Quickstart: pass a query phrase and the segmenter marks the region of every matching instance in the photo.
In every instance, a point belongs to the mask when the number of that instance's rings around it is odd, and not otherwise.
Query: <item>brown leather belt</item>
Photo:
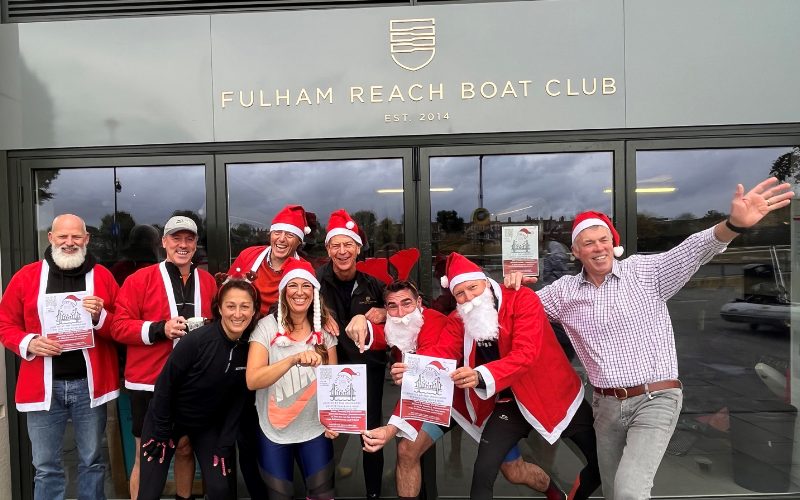
[[[613,396],[620,400],[624,400],[631,397],[641,396],[640,395],[669,389],[682,388],[682,383],[678,380],[663,380],[655,382],[629,387],[605,388],[599,388],[595,387],[594,391],[605,396]]]

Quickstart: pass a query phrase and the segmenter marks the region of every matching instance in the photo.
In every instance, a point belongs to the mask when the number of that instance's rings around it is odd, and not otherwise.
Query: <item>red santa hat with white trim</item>
[[[481,269],[477,265],[460,254],[453,252],[447,258],[445,274],[441,278],[441,283],[442,287],[447,288],[452,292],[455,286],[466,281],[487,279],[487,277]]]
[[[333,212],[330,216],[327,228],[327,232],[325,240],[326,245],[333,236],[340,235],[345,235],[351,237],[359,245],[364,245],[359,235],[359,229],[355,222],[347,212],[343,209],[340,209]]]
[[[624,248],[620,245],[620,237],[609,217],[603,213],[594,211],[586,211],[577,215],[573,223],[572,236],[572,243],[574,244],[576,239],[581,231],[590,227],[599,226],[606,227],[611,233],[613,245],[613,255],[618,258],[622,256],[624,252]]]
[[[349,376],[352,377],[357,374],[355,371],[348,367],[346,367],[339,371],[340,374],[344,374]]]
[[[321,310],[319,292],[320,284],[315,275],[314,270],[310,263],[302,259],[288,258],[282,269],[283,275],[279,283],[279,295],[292,279],[299,278],[309,281],[314,288],[313,295],[313,328],[312,335],[309,339],[309,343],[316,344],[322,344],[322,337]],[[282,315],[282,307],[281,300],[278,300],[278,311],[277,315],[278,323],[278,335],[272,340],[282,346],[288,345],[289,340],[285,333],[285,328],[281,321]]]
[[[305,209],[299,205],[287,205],[274,216],[270,227],[270,231],[286,231],[296,236],[302,241],[305,235],[310,234],[311,230],[307,223]]]

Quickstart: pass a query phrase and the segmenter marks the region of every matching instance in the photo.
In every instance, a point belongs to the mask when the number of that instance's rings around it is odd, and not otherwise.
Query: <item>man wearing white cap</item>
[[[550,319],[561,323],[570,338],[594,388],[593,405],[601,474],[605,498],[626,499],[649,498],[654,478],[678,419],[683,401],[682,385],[678,378],[674,333],[667,305],[668,299],[677,293],[702,265],[724,250],[734,238],[756,224],[769,212],[788,206],[793,195],[788,185],[770,177],[748,192],[739,184],[733,198],[729,218],[710,228],[690,236],[676,247],[664,253],[649,255],[636,255],[617,261],[623,251],[618,233],[607,216],[598,212],[584,212],[575,218],[572,234],[572,252],[583,263],[583,272],[573,276],[564,276],[537,292]],[[515,275],[506,279],[506,283],[518,285],[522,277]]]
[[[155,383],[174,345],[187,331],[187,319],[194,317],[212,318],[211,302],[216,292],[216,281],[210,274],[194,265],[192,259],[197,249],[198,228],[195,222],[187,216],[173,216],[165,224],[162,245],[166,252],[166,260],[135,272],[126,279],[117,298],[117,312],[111,329],[114,339],[127,346],[125,373],[125,385],[131,398],[132,428],[136,443],[135,463],[131,474],[130,487],[131,499],[137,498],[139,483],[139,461],[142,427],[149,402],[152,398]],[[177,444],[175,464],[176,498],[192,498],[191,491],[195,467],[194,457],[188,439],[184,437]]]
[[[316,271],[321,285],[320,293],[325,303],[334,313],[340,331],[344,331],[354,317],[365,318],[373,323],[384,323],[386,318],[383,299],[384,284],[376,278],[356,269],[356,260],[363,244],[357,225],[345,210],[341,209],[330,214],[325,243],[330,261]],[[353,340],[342,335],[337,346],[338,362],[346,364],[364,362],[367,366],[367,428],[375,428],[382,424],[382,404],[384,377],[387,358],[385,352],[372,351],[362,352]],[[363,467],[367,498],[380,498],[384,459],[382,450],[375,453],[363,452]]]

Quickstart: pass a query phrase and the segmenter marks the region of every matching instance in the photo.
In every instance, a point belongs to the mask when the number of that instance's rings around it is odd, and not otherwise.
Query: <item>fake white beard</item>
[[[458,314],[461,318],[464,324],[465,333],[470,336],[473,340],[478,341],[493,340],[497,339],[499,330],[498,313],[494,307],[494,298],[492,294],[491,288],[489,284],[481,295],[466,303],[457,305]]]
[[[395,347],[404,353],[409,352],[415,352],[417,347],[417,339],[422,326],[424,322],[424,318],[422,312],[419,308],[415,308],[414,311],[402,317],[396,317],[388,316],[384,328],[387,344],[392,347]]]
[[[51,244],[52,252],[52,257],[55,264],[62,270],[69,270],[77,268],[83,264],[87,251],[86,246],[78,246],[79,251],[74,254],[67,254],[61,248]]]

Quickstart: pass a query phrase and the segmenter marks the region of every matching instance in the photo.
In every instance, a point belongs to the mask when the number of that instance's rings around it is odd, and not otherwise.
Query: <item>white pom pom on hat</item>
[[[577,215],[573,223],[573,227],[571,237],[573,245],[580,232],[590,227],[599,226],[606,227],[610,232],[612,237],[613,249],[613,255],[618,258],[624,254],[624,249],[621,245],[619,234],[608,216],[601,212],[591,211],[586,211]]]

